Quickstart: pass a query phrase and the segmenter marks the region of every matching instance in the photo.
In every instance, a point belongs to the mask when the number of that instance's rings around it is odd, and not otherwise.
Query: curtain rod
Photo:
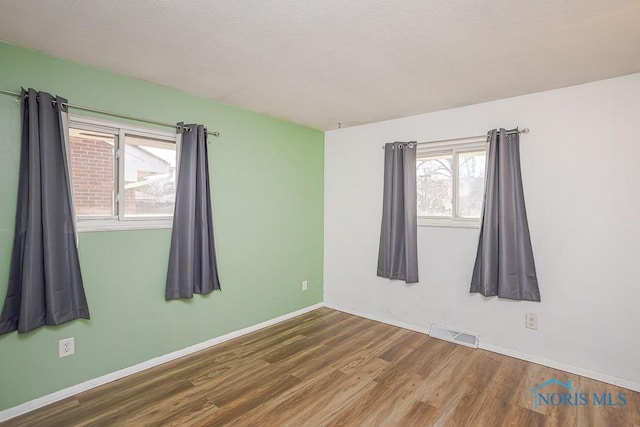
[[[488,135],[477,135],[479,136],[462,137],[458,138],[438,140],[434,141],[429,141],[419,142],[416,144],[430,144],[448,142],[452,142],[470,139],[475,139],[484,138]],[[516,134],[514,133],[522,134],[526,134],[530,132],[529,128],[523,128],[523,129],[511,131],[507,131],[507,134]],[[386,146],[381,146],[383,150]]]
[[[176,124],[171,124],[166,122],[162,122],[133,116],[96,109],[94,108],[64,103],[68,108],[73,108],[73,109],[91,112],[107,115],[114,117],[136,121],[160,126],[169,127],[176,129],[177,128]],[[8,91],[0,89],[0,94],[2,94],[15,97],[20,98],[21,94],[16,92]],[[217,137],[221,134],[217,131],[207,131],[207,134]]]

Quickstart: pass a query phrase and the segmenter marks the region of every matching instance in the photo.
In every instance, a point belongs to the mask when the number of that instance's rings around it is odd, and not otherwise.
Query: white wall
[[[324,297],[327,304],[424,329],[434,322],[478,333],[483,347],[526,357],[638,389],[640,385],[640,133],[640,73],[609,80],[444,111],[326,132],[325,141],[325,202]],[[542,302],[519,302],[472,295],[468,292],[477,243],[478,229],[418,227],[418,242],[420,283],[412,285],[375,277],[381,215],[383,160],[382,144],[393,141],[426,141],[480,135],[493,128],[530,127],[531,133],[521,136],[521,160],[526,202]],[[538,331],[524,329],[524,313],[538,314]]]

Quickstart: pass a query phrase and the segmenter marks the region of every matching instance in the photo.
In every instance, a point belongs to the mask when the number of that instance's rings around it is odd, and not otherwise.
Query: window
[[[419,144],[417,150],[416,170],[417,174],[417,199],[418,221],[419,225],[461,227],[478,227],[484,196],[484,183],[487,145],[485,139],[470,138],[461,140]]]
[[[69,148],[72,170],[74,202],[79,231],[139,228],[162,228],[171,227],[175,199],[177,168],[177,134],[79,117],[71,117],[69,125]]]

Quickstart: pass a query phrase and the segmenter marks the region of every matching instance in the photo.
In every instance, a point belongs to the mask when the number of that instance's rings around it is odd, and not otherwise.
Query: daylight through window
[[[416,165],[417,193],[417,210],[419,225],[452,226],[478,226],[483,200],[486,157],[486,142],[484,138],[432,144],[426,143],[418,145]]]
[[[93,229],[149,228],[170,226],[174,208],[177,170],[176,134],[89,119],[73,117],[69,125],[69,148],[72,170],[74,204],[80,230]]]

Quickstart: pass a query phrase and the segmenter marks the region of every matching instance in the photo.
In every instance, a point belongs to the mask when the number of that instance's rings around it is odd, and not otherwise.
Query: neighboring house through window
[[[69,125],[69,148],[72,168],[74,204],[79,231],[138,228],[162,228],[171,227],[175,198],[177,170],[177,135],[174,133],[81,117],[71,117]]]

